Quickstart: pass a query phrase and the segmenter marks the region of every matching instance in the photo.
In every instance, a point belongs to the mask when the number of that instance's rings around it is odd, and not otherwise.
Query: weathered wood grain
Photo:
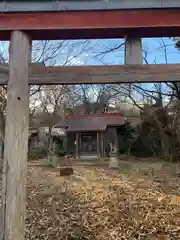
[[[32,84],[78,84],[89,83],[93,84],[97,83],[101,84],[102,83],[119,83],[140,82],[144,83],[149,82],[153,82],[180,81],[180,65],[176,64],[168,65],[170,64],[157,65],[132,65],[110,66],[91,66],[69,67],[40,67],[33,70],[32,71],[29,76],[29,83]]]
[[[74,84],[89,83],[93,84],[110,83],[120,83],[139,82],[143,83],[154,82],[167,82],[180,81],[180,64],[162,64],[158,65],[152,64],[154,65],[128,65],[106,66],[86,66],[54,67],[46,67],[41,65],[37,65],[31,66],[29,74],[29,84],[34,85],[43,85],[66,84]],[[0,65],[0,85],[7,84],[8,80],[8,68]]]
[[[169,64],[135,65],[121,65],[111,66],[113,65],[105,66],[69,66],[65,67],[59,66],[51,67],[47,67],[40,64],[31,64],[29,74],[29,85],[45,85],[68,84],[97,84],[108,83],[106,84],[115,83],[128,83],[130,82],[135,83],[137,82],[142,83],[171,82],[176,81],[180,81],[180,64]],[[8,82],[8,65],[0,65],[0,85],[6,85]]]
[[[125,64],[142,64],[142,42],[141,38],[137,38],[127,37],[125,39],[125,45],[124,58]]]
[[[28,142],[29,112],[29,97],[28,74],[29,50],[30,42],[27,36],[23,32],[17,31],[12,32],[10,47],[10,55],[8,91],[7,98],[6,124],[5,133],[5,144],[3,168],[3,177],[2,200],[2,219],[1,240],[24,240],[25,214],[26,192],[26,177]]]

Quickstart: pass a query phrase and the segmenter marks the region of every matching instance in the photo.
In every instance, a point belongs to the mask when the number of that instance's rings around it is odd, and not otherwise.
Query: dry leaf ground
[[[122,162],[119,170],[110,170],[106,167],[76,166],[74,175],[70,178],[63,178],[59,176],[59,170],[51,168],[32,166],[28,168],[28,197],[26,227],[26,240],[61,240],[83,240],[87,239],[106,240],[119,240],[148,239],[146,240],[157,239],[180,239],[180,206],[176,201],[176,194],[178,181],[176,171],[176,164],[171,164],[140,162]]]

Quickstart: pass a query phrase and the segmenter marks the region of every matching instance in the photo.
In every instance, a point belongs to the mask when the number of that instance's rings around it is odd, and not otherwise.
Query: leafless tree
[[[71,94],[69,86],[61,85],[59,86],[42,86],[40,91],[35,95],[35,101],[33,106],[30,110],[34,113],[33,114],[32,118],[36,120],[36,123],[38,123],[38,126],[44,126],[48,128],[48,135],[47,150],[47,154],[50,156],[52,153],[52,129],[54,126],[56,124],[64,118],[66,106],[68,105],[69,99],[70,94]]]
[[[52,66],[57,64],[60,65],[66,65],[81,64],[81,59],[85,53],[91,50],[91,46],[90,41],[86,40],[80,41],[37,41],[33,42],[32,51],[32,62],[36,63],[40,63],[48,66]],[[6,99],[6,94],[7,90],[6,86],[2,86],[4,87],[0,87],[0,147],[1,150],[3,146],[4,133],[5,121]],[[30,116],[35,111],[35,107],[38,101],[37,96],[38,93],[42,95],[42,93],[45,88],[41,86],[30,86]],[[9,42],[0,42],[1,49],[0,54],[0,63],[8,63],[9,56],[8,52],[9,46]],[[52,91],[51,90],[51,94],[57,94],[57,89]],[[61,92],[61,87],[59,87],[59,91],[59,95]],[[45,92],[47,92],[47,88],[46,90]],[[50,97],[48,100],[50,101]]]

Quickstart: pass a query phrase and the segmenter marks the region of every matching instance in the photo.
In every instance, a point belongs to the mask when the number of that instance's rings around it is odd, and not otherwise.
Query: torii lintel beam
[[[58,85],[65,84],[69,85],[78,84],[111,84],[134,83],[146,83],[169,82],[180,82],[180,64],[170,64],[136,65],[128,65],[106,66],[73,66],[61,67],[63,66],[48,67],[41,65],[37,64],[31,64],[29,74],[29,85]],[[0,65],[0,85],[6,85],[8,82],[8,65]]]
[[[180,36],[180,9],[138,9],[134,10],[130,9],[118,10],[94,11],[81,11],[47,12],[33,12],[11,13],[4,13],[0,15],[0,40],[9,40],[11,32],[14,30],[20,30],[25,31],[30,34],[31,38],[34,40],[76,39],[120,38],[126,36],[149,37],[176,37]]]

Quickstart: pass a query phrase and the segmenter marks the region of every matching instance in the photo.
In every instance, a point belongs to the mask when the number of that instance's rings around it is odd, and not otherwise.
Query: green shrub
[[[139,136],[136,141],[135,141],[131,147],[130,152],[132,156],[143,158],[149,157],[153,157],[154,153],[153,154],[153,149],[151,147],[151,143],[150,139],[143,138],[140,136]]]
[[[160,140],[159,131],[157,127],[152,121],[148,122],[149,121],[143,121],[140,126],[139,132],[135,142],[133,144],[131,148],[131,154],[136,157],[144,157],[142,158],[159,156],[161,155],[161,149]]]
[[[45,158],[47,154],[47,150],[43,148],[33,148],[35,149],[31,149],[28,153],[28,160],[36,160],[40,159]]]
[[[155,128],[152,122],[142,122],[139,127],[136,128],[131,126],[130,122],[126,122],[124,129],[122,127],[119,137],[120,137],[120,141],[119,150],[120,154],[129,154],[136,157],[144,157],[142,158],[158,156],[160,155],[160,147],[158,130]]]
[[[66,152],[64,148],[58,148],[57,146],[56,151],[56,156],[60,157],[64,157],[66,154]]]
[[[134,142],[134,141],[137,137],[137,135],[138,133],[136,128],[131,126],[131,124],[127,121],[125,125],[124,124],[124,128],[122,127],[120,132],[119,135],[119,150],[120,154],[125,154],[129,153],[130,150],[132,145]]]

